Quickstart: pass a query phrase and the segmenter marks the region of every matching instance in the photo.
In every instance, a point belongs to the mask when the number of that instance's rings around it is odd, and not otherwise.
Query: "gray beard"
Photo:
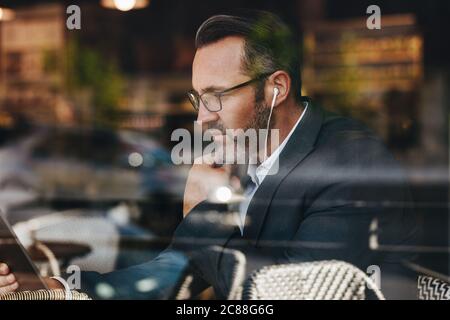
[[[270,113],[270,107],[264,103],[264,100],[259,102],[255,102],[255,113],[253,118],[248,121],[247,125],[243,128],[244,132],[250,129],[255,129],[257,132],[257,139],[260,139],[259,130],[263,129],[267,129],[267,123]],[[222,122],[215,122],[217,123],[212,123],[208,125],[208,129],[213,129],[218,130],[224,135],[226,135],[226,129]],[[249,156],[257,157],[259,164],[259,158],[255,155],[249,155],[249,147],[247,139],[244,147],[246,151],[246,155],[247,161]],[[259,140],[257,146],[259,146],[260,144]],[[272,118],[270,125],[272,125]]]
[[[247,124],[243,129],[245,131],[249,129],[256,129],[254,130],[266,129],[267,125],[267,121],[270,113],[270,107],[263,102],[255,102],[255,114],[253,118],[249,120]],[[224,136],[226,133],[226,129],[222,122],[217,122],[215,123],[208,124],[208,129],[212,129],[219,130]]]
[[[256,102],[255,105],[255,113],[254,117],[250,120],[248,124],[244,130],[245,131],[248,129],[254,129],[258,130],[262,129],[266,129],[267,125],[267,121],[269,117],[270,112],[270,108],[263,102]]]

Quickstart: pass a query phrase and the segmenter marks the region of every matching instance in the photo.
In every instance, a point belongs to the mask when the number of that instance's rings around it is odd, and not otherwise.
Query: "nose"
[[[219,119],[218,113],[216,112],[211,112],[205,108],[203,104],[201,102],[200,107],[198,113],[197,120],[204,123],[216,121]]]

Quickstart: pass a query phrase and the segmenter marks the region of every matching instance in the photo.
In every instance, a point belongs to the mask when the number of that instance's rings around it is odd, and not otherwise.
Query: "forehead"
[[[237,80],[242,78],[241,66],[244,41],[241,37],[228,37],[211,44],[209,44],[197,50],[193,63],[192,78],[193,87],[198,91],[211,86],[221,87],[225,88]]]

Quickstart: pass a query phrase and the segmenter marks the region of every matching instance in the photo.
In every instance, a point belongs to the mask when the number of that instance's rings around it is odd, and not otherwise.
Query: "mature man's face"
[[[218,92],[249,80],[251,78],[242,71],[242,60],[244,41],[241,37],[228,37],[213,43],[205,46],[197,50],[193,63],[192,84],[194,89],[200,94],[208,90]],[[228,129],[244,129],[253,128],[258,129],[264,127],[264,122],[268,114],[268,108],[265,107],[263,102],[255,103],[255,90],[253,86],[247,86],[227,93],[222,96],[222,110],[218,112],[210,112],[201,104],[199,111],[197,120],[208,124],[209,128]]]

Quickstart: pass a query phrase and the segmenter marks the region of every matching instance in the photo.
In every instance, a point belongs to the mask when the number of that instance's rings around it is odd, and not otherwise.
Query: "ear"
[[[279,92],[276,99],[274,108],[286,101],[289,96],[290,92],[291,85],[291,81],[290,77],[287,72],[283,71],[284,70],[280,70],[275,72],[267,79],[265,89],[265,94],[266,102],[269,106],[272,102],[274,91],[274,87],[278,88]]]

